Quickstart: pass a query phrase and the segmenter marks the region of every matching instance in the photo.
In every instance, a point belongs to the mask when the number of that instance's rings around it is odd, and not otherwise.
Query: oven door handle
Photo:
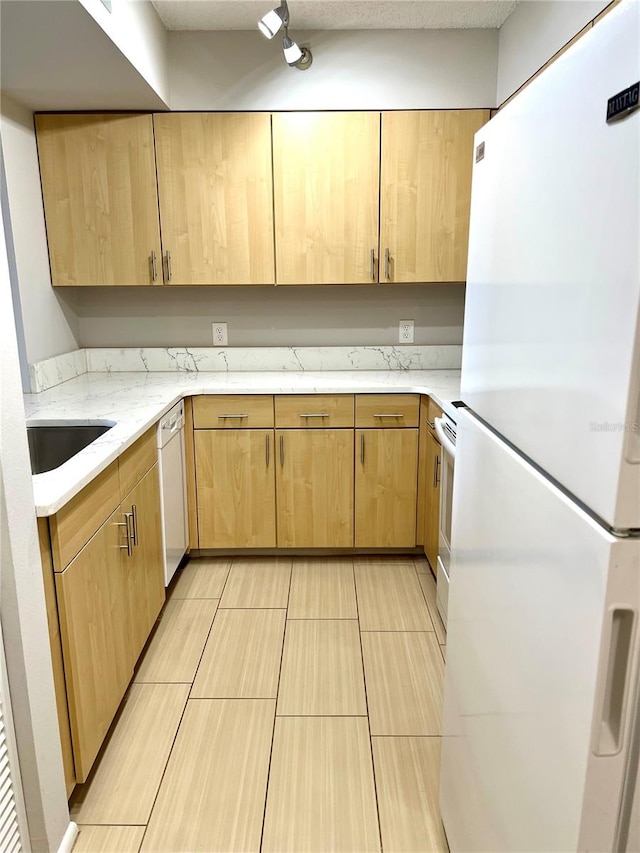
[[[456,446],[448,437],[444,431],[443,426],[444,418],[435,418],[435,428],[436,434],[442,445],[444,450],[453,458],[455,458]]]

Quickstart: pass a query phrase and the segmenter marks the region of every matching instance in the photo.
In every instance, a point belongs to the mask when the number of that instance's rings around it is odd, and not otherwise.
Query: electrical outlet
[[[414,342],[414,320],[400,320],[399,325],[399,343],[404,344],[409,344]]]
[[[212,324],[213,336],[213,345],[217,347],[225,347],[228,345],[227,322],[215,322]]]

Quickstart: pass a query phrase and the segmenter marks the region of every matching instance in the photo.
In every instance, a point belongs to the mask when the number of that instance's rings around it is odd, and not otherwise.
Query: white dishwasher
[[[168,586],[187,548],[188,530],[185,464],[184,418],[184,401],[181,401],[159,420],[157,434],[158,457],[161,493],[162,532],[165,570],[165,586]]]

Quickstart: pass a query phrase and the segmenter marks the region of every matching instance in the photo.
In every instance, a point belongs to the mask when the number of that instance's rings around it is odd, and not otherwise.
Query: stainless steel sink
[[[39,474],[50,471],[58,467],[81,451],[114,426],[115,422],[105,421],[81,422],[44,422],[27,426],[27,430],[32,473]]]

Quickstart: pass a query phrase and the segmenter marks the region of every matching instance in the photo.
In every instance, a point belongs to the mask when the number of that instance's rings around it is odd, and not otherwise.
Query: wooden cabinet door
[[[146,642],[165,599],[164,574],[164,560],[162,540],[160,492],[157,464],[154,465],[121,503],[121,512],[131,514],[130,528],[132,535],[131,556],[124,549],[121,553],[126,570],[127,584],[127,608],[130,627],[130,658],[133,666]]]
[[[199,547],[206,548],[276,547],[274,431],[270,429],[225,429],[221,430],[195,430],[196,483],[198,513]]]
[[[364,548],[375,547],[415,547],[416,541],[417,472],[418,462],[418,429],[362,429],[356,431],[355,498],[355,546]]]
[[[48,519],[41,516],[38,520],[38,531],[44,588],[55,695],[67,798],[70,796],[75,786],[75,773],[66,689],[61,638],[55,587],[55,579],[52,558]]]
[[[352,284],[371,283],[377,280],[377,250],[378,242],[380,113],[328,113],[307,112],[273,114],[273,154],[277,284]]]
[[[423,536],[425,553],[434,573],[437,571],[437,561],[439,542],[440,487],[441,445],[429,431],[427,435],[426,466],[425,486],[426,490],[425,511],[424,515],[425,527]]]
[[[52,285],[148,285],[162,282],[160,267],[160,241],[156,176],[151,115],[128,114],[56,115],[40,114],[35,118],[52,281]]]
[[[466,280],[470,200],[474,133],[489,120],[489,110],[387,111],[382,116],[381,212],[380,239],[380,280],[392,282],[442,282]]]
[[[320,547],[333,548],[353,546],[353,490],[354,430],[326,429],[304,429],[300,430],[276,430],[277,460],[276,486],[277,500],[277,539],[279,547]]]
[[[131,644],[127,608],[127,580],[125,563],[121,558],[120,546],[124,543],[121,513],[116,510],[64,571],[55,575],[76,776],[78,782],[85,782],[133,673],[130,649]]]
[[[170,254],[170,262],[164,261],[165,283],[176,285],[233,285],[274,283],[273,207],[270,115],[258,113],[166,113],[154,115],[163,249]]]

